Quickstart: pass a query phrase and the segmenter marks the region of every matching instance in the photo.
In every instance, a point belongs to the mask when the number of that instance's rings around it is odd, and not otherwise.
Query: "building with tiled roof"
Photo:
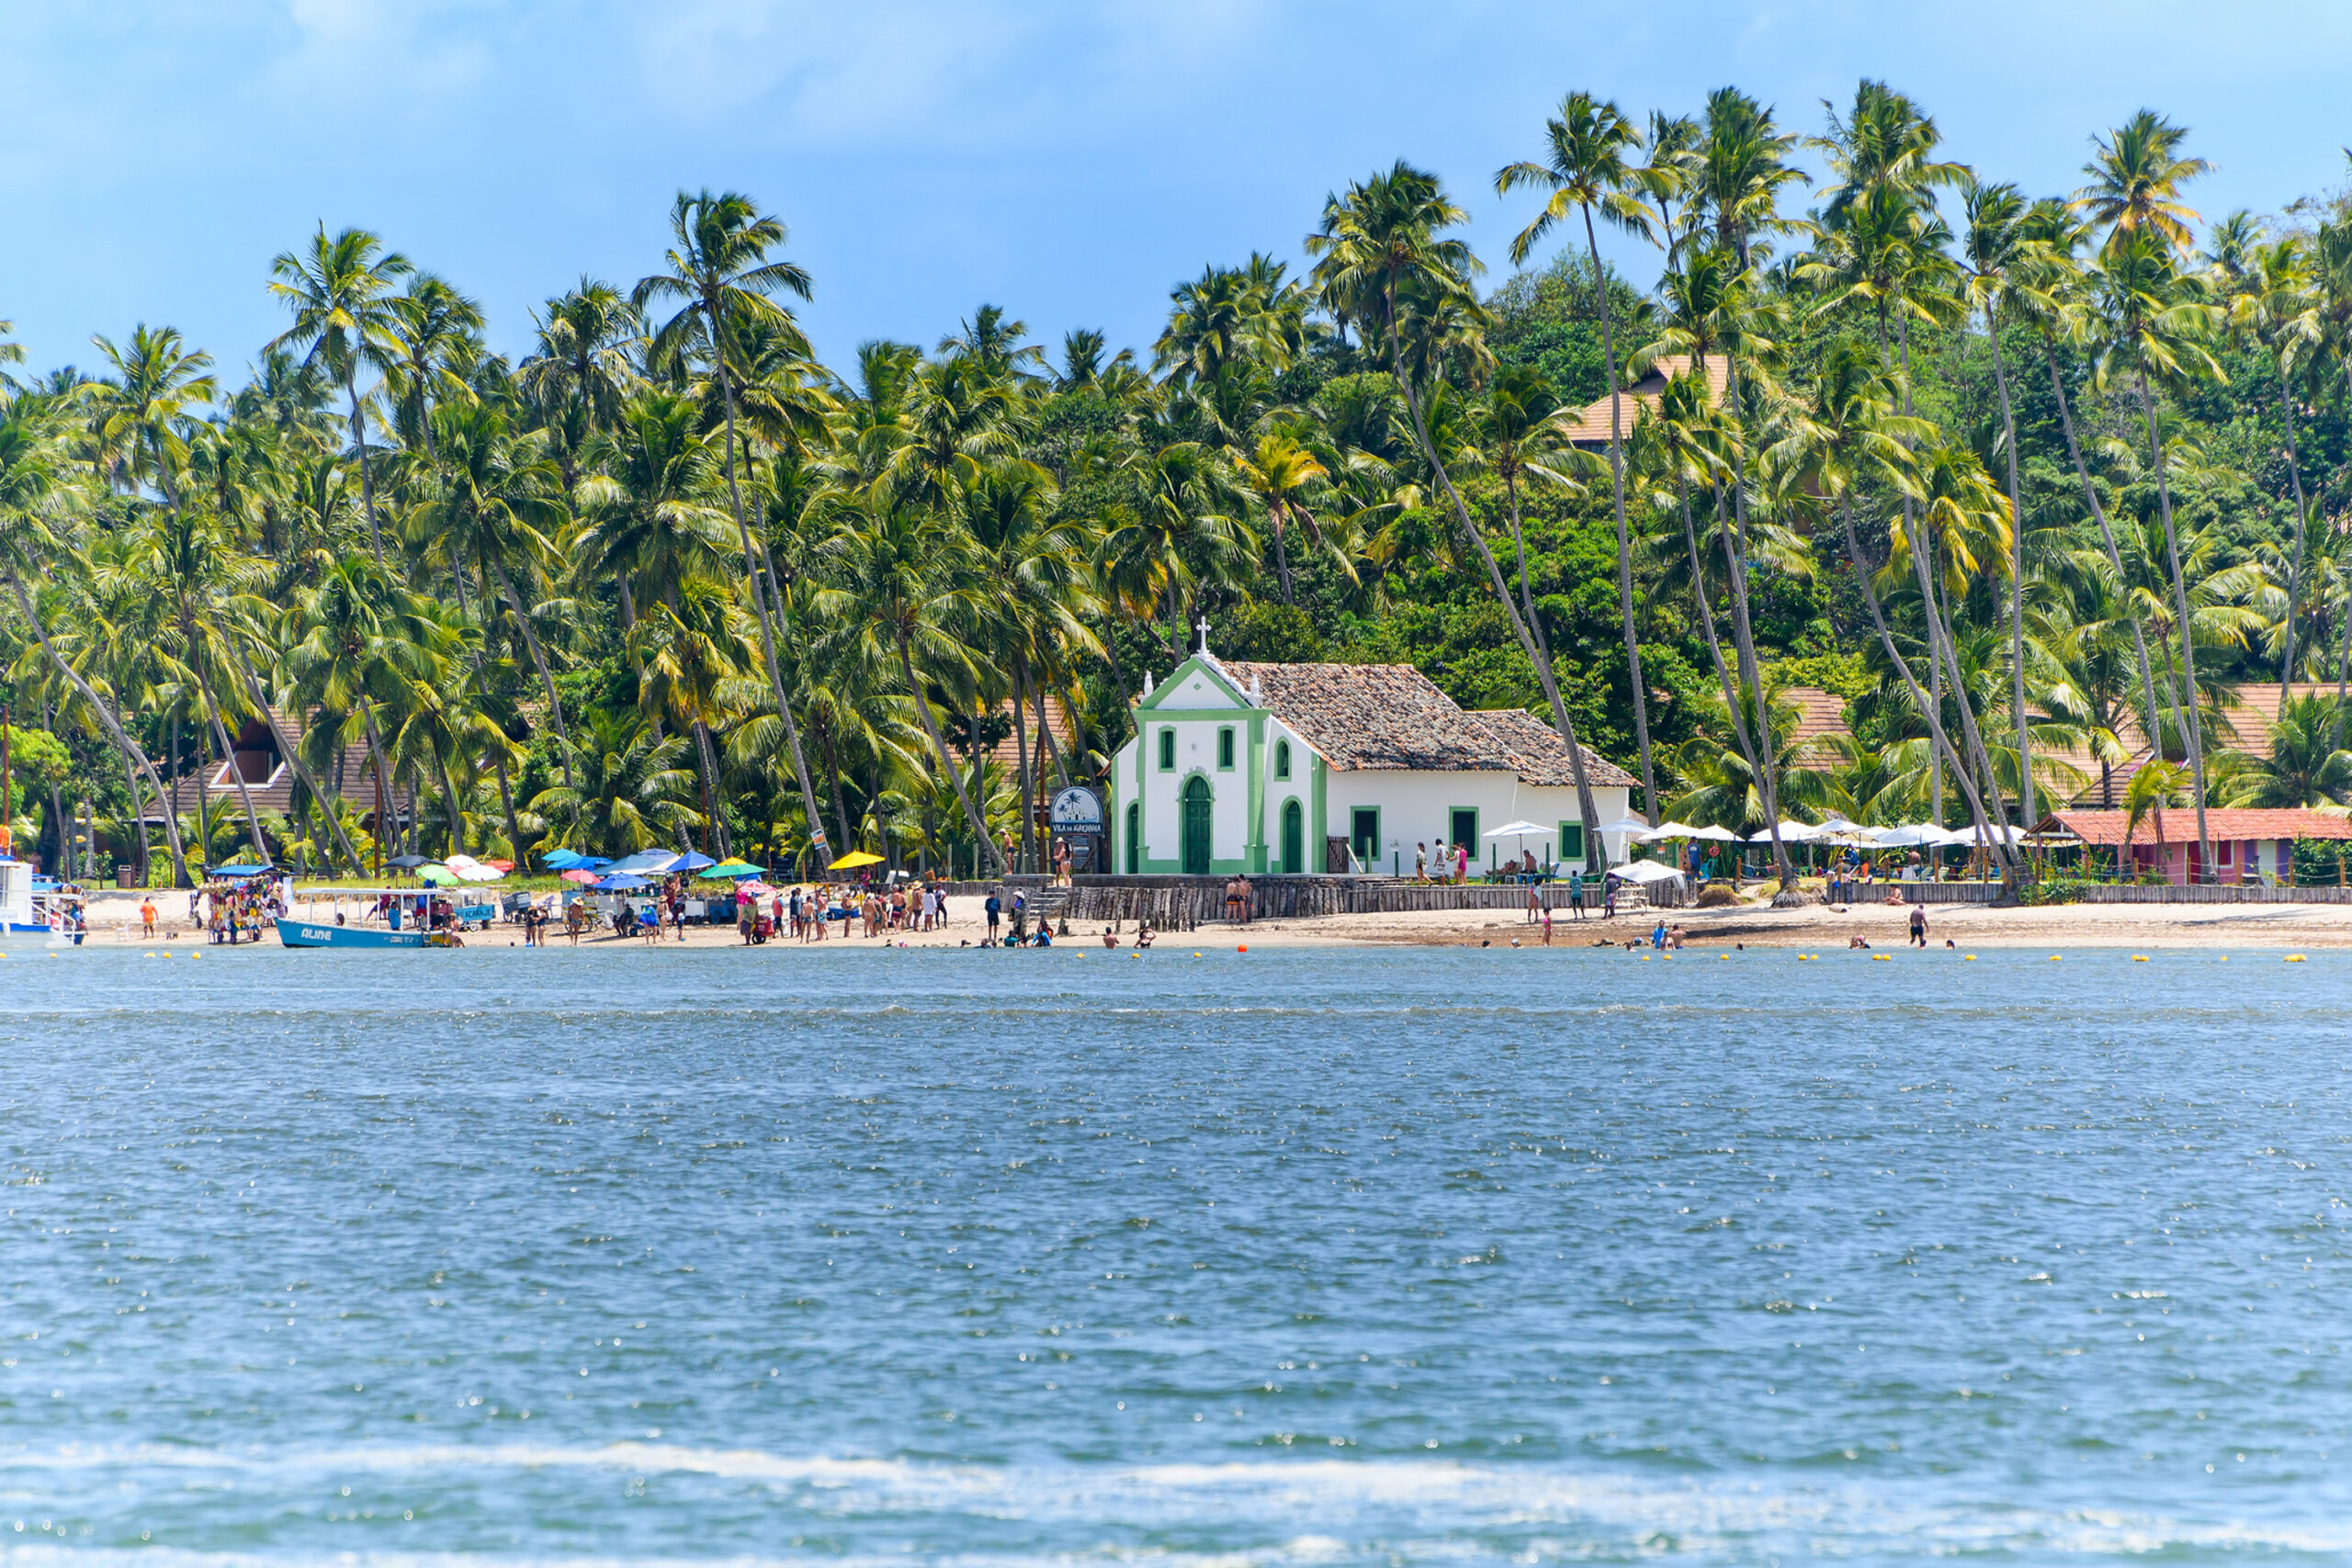
[[[2352,819],[2340,813],[2307,808],[2208,808],[2204,825],[2214,848],[2213,875],[2205,874],[2199,841],[2198,815],[2192,807],[2170,807],[2149,812],[2130,832],[2130,852],[2135,871],[2143,873],[2162,868],[2172,883],[2284,880],[2291,867],[2291,844],[2298,839],[2352,840]],[[2068,835],[2088,847],[2114,851],[2126,844],[2127,811],[2062,808],[2046,816],[2036,830],[2045,835]]]
[[[1414,872],[1419,846],[1466,845],[1476,867],[1530,852],[1542,863],[1584,861],[1584,833],[1569,751],[1551,726],[1523,710],[1465,711],[1413,666],[1225,662],[1204,651],[1190,656],[1136,704],[1136,734],[1116,753],[1111,773],[1111,864],[1129,874]],[[1626,820],[1634,779],[1622,768],[1580,747],[1583,766],[1602,823]],[[1521,820],[1540,825],[1540,832],[1494,837],[1495,829]],[[1623,859],[1624,843],[1611,842],[1611,860]]]
[[[1619,415],[1621,435],[1629,435],[1644,410],[1655,409],[1669,379],[1687,374],[1692,362],[1688,355],[1659,355],[1647,374],[1625,387],[1614,400],[1606,395],[1586,406],[1572,421],[1563,421],[1560,427],[1566,440],[1576,446],[1595,448],[1604,447],[1609,444],[1612,405]],[[1704,369],[1711,402],[1721,404],[1728,390],[1728,362],[1720,355],[1710,357]]]
[[[289,818],[298,775],[282,754],[270,725],[258,717],[247,721],[233,739],[233,756],[227,761],[216,759],[166,782],[165,795],[171,811],[177,817],[194,817],[200,796],[209,797],[217,810],[225,798],[232,812],[243,813],[237,781],[242,776],[255,810]],[[319,780],[323,788],[339,793],[372,832],[378,806],[373,760],[363,739],[345,746]],[[277,731],[297,747],[304,731],[303,720],[292,713],[272,709]],[[386,790],[385,810],[406,820],[413,807],[408,790],[396,783]],[[164,819],[153,792],[142,788],[139,808],[143,821],[155,825]]]

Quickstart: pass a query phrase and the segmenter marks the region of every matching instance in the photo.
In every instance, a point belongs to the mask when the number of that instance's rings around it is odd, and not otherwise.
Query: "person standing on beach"
[[[998,940],[1002,904],[998,889],[991,887],[984,905],[989,944],[994,946]]]
[[[1416,863],[1415,879],[1417,883],[1426,883],[1428,867],[1428,848],[1426,842],[1416,842]]]
[[[1912,944],[1923,949],[1927,946],[1927,918],[1923,905],[1914,905],[1909,913],[1909,927]]]
[[[1574,919],[1580,920],[1585,918],[1585,890],[1583,874],[1581,869],[1570,871],[1567,886],[1569,906]],[[1548,924],[1547,920],[1547,942],[1548,938]]]
[[[142,940],[152,940],[155,936],[159,912],[151,895],[143,895],[140,911],[142,923]]]
[[[1456,862],[1453,880],[1458,884],[1466,884],[1466,875],[1469,854],[1469,846],[1464,842],[1455,844],[1455,856]]]

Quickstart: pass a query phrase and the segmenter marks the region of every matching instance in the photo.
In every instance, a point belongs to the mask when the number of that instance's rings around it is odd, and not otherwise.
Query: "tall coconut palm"
[[[1971,176],[1962,184],[1966,224],[1962,241],[1969,299],[1983,312],[2000,411],[2007,501],[2013,523],[2009,598],[2011,723],[2019,753],[2020,815],[2027,827],[2040,822],[2026,700],[2024,605],[2026,526],[2021,507],[2017,429],[2001,336],[2004,321],[2011,315],[2010,300],[2032,288],[2026,265],[2030,239],[2025,225],[2028,205],[2017,186],[2006,184],[1985,185]]]
[[[535,403],[546,426],[559,433],[555,455],[562,470],[566,500],[577,509],[583,446],[598,433],[610,428],[640,379],[632,355],[643,344],[641,317],[613,286],[583,276],[574,288],[547,301],[537,320],[537,348],[516,370],[517,387]]]
[[[1445,232],[1465,221],[1465,213],[1446,197],[1436,177],[1400,160],[1389,170],[1351,185],[1346,194],[1328,198],[1322,228],[1306,241],[1308,254],[1317,258],[1314,276],[1328,310],[1364,330],[1385,353],[1408,410],[1416,443],[1480,562],[1550,705],[1576,783],[1589,863],[1597,866],[1600,849],[1599,815],[1578,743],[1553,669],[1517,604],[1482,533],[1472,520],[1430,433],[1420,386],[1406,365],[1408,338],[1425,361],[1435,362],[1425,349],[1453,307],[1472,297],[1470,279],[1480,268],[1466,243]]]
[[[1274,546],[1278,580],[1284,605],[1295,605],[1293,577],[1287,552],[1287,536],[1295,527],[1320,543],[1320,535],[1312,504],[1329,479],[1329,472],[1310,448],[1290,432],[1275,430],[1265,433],[1247,455],[1237,455],[1232,465],[1240,487],[1255,500],[1267,522]]]
[[[361,469],[363,506],[377,565],[383,562],[382,536],[377,513],[367,435],[366,410],[356,383],[363,366],[384,370],[398,362],[401,353],[391,295],[395,281],[414,270],[405,255],[385,250],[379,237],[364,230],[347,228],[330,239],[322,222],[307,252],[283,252],[273,260],[269,293],[288,303],[294,323],[269,345],[300,348],[344,387],[348,401],[348,423]]]
[[[738,469],[735,361],[743,330],[761,325],[798,334],[789,311],[772,297],[779,290],[807,299],[813,294],[808,271],[794,262],[768,258],[786,243],[786,227],[775,217],[761,214],[747,196],[707,191],[695,195],[680,192],[670,213],[674,243],[665,257],[671,270],[641,278],[631,294],[631,307],[641,312],[655,300],[676,303],[676,312],[652,333],[648,352],[658,359],[702,358],[718,383],[726,412],[725,477],[779,719],[785,731],[816,852],[820,863],[832,859],[807,770],[807,761],[776,654],[777,629],[771,615],[767,592],[745,512]]]
[[[2279,409],[2295,513],[2294,534],[2288,554],[2280,669],[2280,712],[2283,716],[2297,667],[2297,614],[2302,595],[2308,530],[2308,505],[2301,478],[2296,412],[2296,390],[2309,379],[2325,336],[2307,246],[2301,236],[2288,234],[2274,243],[2245,245],[2235,256],[2224,256],[2218,243],[2214,270],[2221,282],[2223,306],[2231,331],[2258,344],[2278,378]],[[2260,240],[2257,227],[2250,238]]]
[[[2110,248],[2142,236],[2165,252],[2185,251],[2190,243],[2189,225],[2199,215],[2179,200],[2180,186],[2211,170],[2209,162],[2179,153],[2188,130],[2143,107],[2105,138],[2095,140],[2095,154],[2082,170],[2088,179],[2074,198],[2074,207],[2094,224],[2109,227]]]
[[[179,885],[189,884],[186,855],[169,804],[171,797],[153,762],[89,682],[59,651],[27,585],[28,577],[38,582],[54,575],[60,547],[56,528],[70,524],[85,503],[65,474],[69,458],[54,424],[54,412],[34,399],[0,400],[0,567],[21,614],[45,653],[128,761],[146,778],[163,817]]]
[[[2194,715],[2199,704],[2187,582],[2183,575],[2166,461],[2159,434],[2152,375],[2175,383],[2195,378],[2226,379],[2220,366],[2200,340],[2213,328],[2213,311],[2197,280],[2181,275],[2160,228],[2153,222],[2110,239],[2090,277],[2102,322],[2098,377],[2107,384],[2128,376],[2139,398],[2158,496],[2176,615],[2181,628],[2182,675],[2188,712]],[[2198,723],[2183,725],[2198,824],[2201,864],[2212,865],[2207,811],[2207,784]]]
[[[1523,186],[1544,188],[1550,193],[1538,217],[1511,242],[1512,262],[1522,265],[1542,235],[1574,211],[1583,219],[1611,408],[1609,445],[1617,548],[1620,604],[1646,815],[1653,828],[1660,821],[1647,718],[1647,694],[1642,671],[1626,509],[1623,443],[1626,423],[1614,340],[1614,313],[1597,243],[1595,211],[1620,228],[1646,232],[1648,217],[1639,198],[1628,191],[1634,179],[1626,158],[1641,145],[1641,133],[1615,105],[1577,91],[1566,96],[1556,114],[1545,123],[1545,159],[1509,164],[1495,176],[1498,195]]]
[[[531,810],[550,816],[560,812],[571,824],[558,836],[566,847],[630,853],[678,837],[699,818],[680,797],[694,786],[693,773],[677,765],[686,744],[679,736],[656,739],[651,727],[625,713],[598,710],[589,713],[571,748],[576,752],[575,783],[550,785],[529,802]]]
[[[968,826],[1001,876],[1012,871],[947,749],[929,694],[935,685],[955,693],[970,689],[978,675],[976,654],[967,639],[978,615],[983,581],[967,536],[929,509],[904,500],[888,486],[864,490],[842,517],[842,528],[820,550],[838,574],[841,635],[866,643],[894,662],[930,740],[939,770],[952,780]]]
[[[178,330],[169,327],[151,328],[141,322],[121,346],[100,334],[91,340],[115,373],[115,380],[93,387],[90,396],[97,450],[109,477],[133,490],[143,480],[169,499],[189,457],[184,428],[197,408],[214,400],[219,389],[209,354],[187,349]]]

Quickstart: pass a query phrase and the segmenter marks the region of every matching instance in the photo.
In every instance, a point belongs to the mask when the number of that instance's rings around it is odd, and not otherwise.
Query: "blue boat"
[[[275,922],[282,945],[290,948],[385,949],[457,946],[449,933],[429,930],[431,906],[436,896],[447,899],[447,893],[431,887],[329,888],[304,895],[312,918],[278,917]],[[324,919],[316,918],[316,905],[323,899],[331,908]],[[390,918],[378,913],[378,905],[390,898]],[[348,916],[343,907],[347,899],[356,906]]]

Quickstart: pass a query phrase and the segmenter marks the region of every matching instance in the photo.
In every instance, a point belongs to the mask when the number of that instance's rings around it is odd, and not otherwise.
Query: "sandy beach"
[[[1929,944],[1940,950],[1948,939],[1961,948],[2156,948],[2225,951],[2352,948],[2352,905],[2066,905],[2025,908],[1940,904],[1928,908]],[[1908,942],[1908,906],[1858,904],[1774,909],[1760,904],[1706,909],[1622,911],[1614,920],[1555,914],[1552,946],[1580,947],[1620,944],[1645,937],[1661,916],[1693,948],[1744,946],[1844,951],[1857,935],[1880,951]],[[1161,948],[1224,946],[1541,946],[1543,930],[1512,910],[1476,909],[1345,915],[1256,922],[1243,928],[1215,923],[1157,936]],[[979,945],[984,932],[977,898],[956,899],[944,931],[891,933],[888,943],[911,948]],[[89,942],[99,945],[138,944],[135,899],[117,893],[92,899]],[[840,934],[822,942],[773,939],[759,951],[882,947],[884,940]],[[685,929],[689,947],[741,947],[735,927],[696,925]],[[465,935],[468,946],[522,946],[521,931],[503,925]],[[1057,945],[1102,951],[1102,924],[1074,922]],[[170,944],[182,949],[197,940],[161,898]],[[581,947],[609,948],[640,943],[602,931],[579,939]],[[1120,952],[1133,948],[1135,926],[1127,921],[1117,931]],[[549,932],[549,946],[572,945],[559,927]],[[662,941],[674,946],[675,935],[665,928]]]

